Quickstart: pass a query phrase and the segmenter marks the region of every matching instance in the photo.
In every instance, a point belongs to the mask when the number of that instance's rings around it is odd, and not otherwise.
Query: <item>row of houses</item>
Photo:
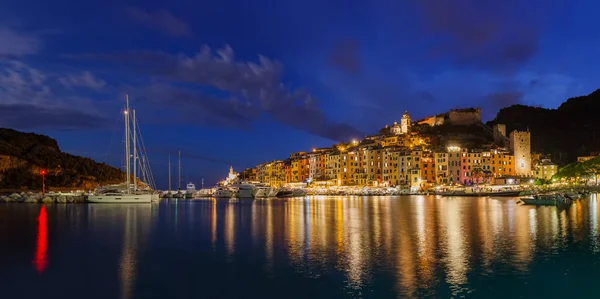
[[[416,146],[410,149],[402,146],[384,146],[372,145],[338,146],[333,148],[315,149],[311,152],[300,152],[292,154],[287,160],[277,160],[261,164],[252,170],[254,179],[275,186],[280,186],[291,183],[302,183],[333,186],[396,186],[425,187],[435,185],[471,185],[491,182],[495,178],[517,176],[519,165],[515,164],[515,156],[506,149],[469,149],[452,146],[442,150],[432,151]],[[547,160],[533,161],[535,169],[528,174],[532,177],[548,179],[558,170],[556,166]]]

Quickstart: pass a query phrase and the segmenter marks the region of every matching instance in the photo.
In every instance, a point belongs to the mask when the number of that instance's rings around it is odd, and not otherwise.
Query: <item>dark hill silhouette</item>
[[[122,182],[125,176],[120,170],[103,163],[97,163],[91,159],[75,156],[61,151],[56,141],[48,136],[31,133],[24,133],[12,129],[0,128],[0,189],[41,189],[40,169],[46,169],[48,173],[46,177],[47,185],[55,187],[73,187],[91,189],[98,185],[118,183]]]
[[[600,111],[600,88],[589,95],[570,98],[556,109],[549,109],[520,105],[514,105],[500,110],[495,119],[487,123],[490,126],[500,123],[506,125],[507,134],[514,130],[531,130],[531,139],[532,151],[551,154],[552,159],[561,165],[567,164],[576,160],[577,156],[587,156],[591,152],[600,150],[600,119],[593,114]]]

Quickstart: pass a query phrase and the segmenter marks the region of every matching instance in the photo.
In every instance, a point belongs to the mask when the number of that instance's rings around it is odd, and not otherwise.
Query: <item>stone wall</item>
[[[454,125],[470,125],[475,124],[481,122],[481,109],[479,108],[474,109],[468,108],[470,109],[460,109],[452,110],[447,113],[447,123]]]

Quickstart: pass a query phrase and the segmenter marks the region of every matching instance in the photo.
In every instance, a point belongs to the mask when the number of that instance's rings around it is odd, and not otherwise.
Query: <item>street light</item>
[[[45,194],[45,180],[46,170],[44,169],[43,168],[40,172],[42,176],[42,194]]]

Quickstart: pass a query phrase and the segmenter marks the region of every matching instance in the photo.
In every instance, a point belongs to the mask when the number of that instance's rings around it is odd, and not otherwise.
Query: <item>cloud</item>
[[[186,101],[184,107],[196,104],[196,110],[188,110],[188,113],[203,113],[209,111],[221,121],[246,124],[255,120],[263,114],[269,114],[274,121],[323,137],[336,140],[347,140],[353,136],[365,135],[351,126],[330,121],[320,107],[317,99],[304,90],[291,90],[282,83],[283,66],[278,62],[259,55],[259,63],[235,61],[233,50],[228,46],[217,50],[215,56],[207,46],[194,56],[147,52],[141,53],[133,53],[86,55],[80,57],[103,59],[124,63],[136,70],[171,82],[192,84],[195,96],[177,91],[171,95],[170,99],[176,101]],[[227,100],[215,97],[206,89],[214,91],[214,94],[225,93]],[[162,92],[173,92],[173,90]]]
[[[99,127],[104,125],[104,118],[94,113],[97,111],[89,99],[78,97],[73,94],[67,93],[54,87],[60,86],[59,81],[55,75],[50,75],[39,69],[30,66],[18,60],[12,60],[4,61],[0,60],[0,113],[1,117],[0,122],[1,126],[23,129],[42,128],[67,129]]]
[[[330,55],[330,61],[333,66],[338,68],[344,71],[355,74],[360,72],[362,68],[361,64],[361,60],[359,56],[359,46],[358,41],[351,39],[337,41],[334,46]]]
[[[538,42],[543,14],[551,4],[546,2],[531,3],[527,1],[527,6],[516,0],[499,1],[453,0],[421,0],[415,2],[423,17],[427,30],[439,37],[436,49],[439,55],[448,55],[458,64],[462,66],[471,66],[498,72],[513,72],[527,62],[538,51]]]
[[[166,10],[161,10],[154,12],[148,12],[136,7],[131,6],[126,8],[128,15],[137,22],[151,28],[159,30],[169,36],[177,38],[191,36],[192,33],[187,23],[180,19],[174,16]]]
[[[18,32],[7,27],[0,26],[0,56],[21,56],[25,55],[38,53],[42,46],[42,41],[38,38],[32,35],[24,34]]]
[[[104,88],[106,85],[106,81],[96,78],[90,71],[85,71],[79,74],[68,74],[57,79],[64,86],[68,88],[78,87],[82,87],[94,89],[98,90]]]
[[[8,104],[0,103],[0,127],[6,127],[18,129],[60,129],[75,130],[97,128],[107,125],[106,119],[96,115],[86,113],[75,109],[59,108],[49,108],[28,104]]]

